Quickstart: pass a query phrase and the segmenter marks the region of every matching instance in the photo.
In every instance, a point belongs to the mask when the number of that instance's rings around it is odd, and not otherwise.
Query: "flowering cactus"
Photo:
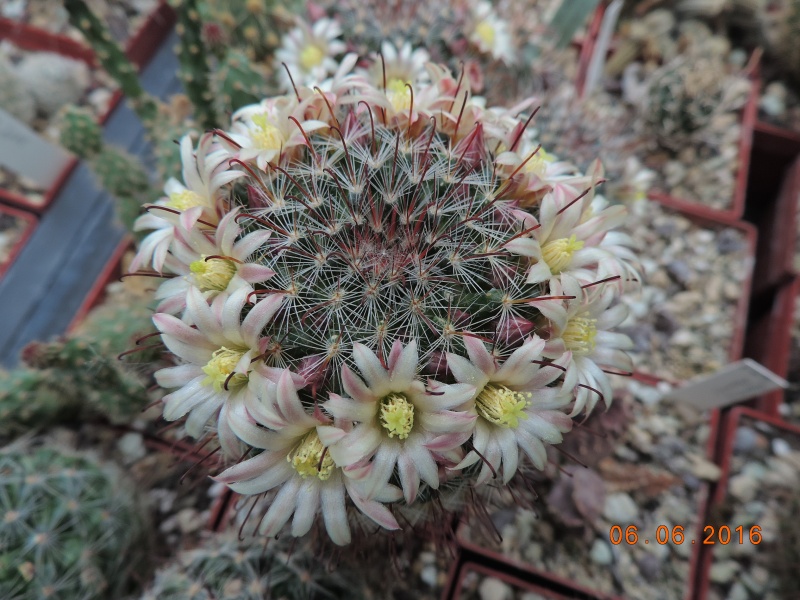
[[[531,136],[530,100],[509,109],[489,108],[472,96],[467,81],[432,63],[417,75],[407,51],[394,56],[408,68],[385,63],[354,74],[355,56],[346,56],[332,77],[311,89],[298,84],[288,93],[235,112],[230,130],[208,132],[194,149],[189,138],[182,139],[184,182],[167,183],[167,197],[150,206],[138,227],[154,230],[144,241],[133,267],[168,278],[156,293],[162,302],[153,319],[177,364],[155,374],[160,386],[172,390],[164,399],[166,419],[183,419],[191,436],[216,435],[232,465],[215,477],[239,493],[268,499],[259,530],[275,537],[287,527],[295,537],[307,534],[319,517],[336,545],[351,542],[350,524],[364,515],[389,531],[402,528],[396,517],[404,507],[431,506],[439,491],[495,478],[508,484],[526,458],[541,470],[546,462],[545,446],[561,442],[575,416],[611,399],[607,373],[630,370],[626,336],[610,331],[626,314],[617,298],[638,276],[625,240],[608,234],[624,217],[623,207],[610,207],[594,192],[601,179],[599,166],[586,174],[542,151]],[[388,85],[385,72],[402,76]]]

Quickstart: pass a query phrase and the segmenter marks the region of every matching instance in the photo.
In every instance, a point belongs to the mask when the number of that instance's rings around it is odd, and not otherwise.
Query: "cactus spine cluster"
[[[0,541],[0,597],[7,599],[70,598],[89,600],[121,597],[132,589],[132,575],[142,562],[146,545],[144,518],[132,488],[120,475],[107,470],[85,455],[66,456],[62,450],[48,447],[33,449],[23,447],[3,451],[0,456]]]

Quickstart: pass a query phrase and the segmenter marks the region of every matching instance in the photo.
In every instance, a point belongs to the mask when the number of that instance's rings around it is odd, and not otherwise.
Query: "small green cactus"
[[[268,597],[289,600],[310,600],[344,598],[357,599],[361,597],[353,579],[348,581],[341,573],[327,573],[324,561],[316,560],[313,552],[303,540],[291,547],[292,542],[274,541],[265,548],[261,540],[249,538],[244,542],[239,542],[233,533],[211,537],[199,548],[182,554],[177,561],[157,574],[154,581],[141,600],[210,600],[224,598],[228,600],[261,600]]]
[[[145,387],[150,372],[137,372],[142,361],[151,364],[158,356],[152,348],[121,362],[116,358],[119,354],[134,347],[137,339],[154,331],[150,311],[144,299],[123,289],[122,293],[110,295],[109,301],[92,311],[78,330],[69,338],[46,343],[37,342],[28,346],[23,353],[24,366],[7,372],[0,372],[0,439],[11,439],[30,429],[46,427],[54,423],[74,422],[100,416],[114,423],[129,423],[149,402]]]
[[[231,48],[213,75],[218,103],[217,109],[221,115],[229,115],[239,108],[251,104],[255,104],[268,95],[268,91],[265,84],[266,78],[247,57],[244,53]]]
[[[143,562],[146,550],[145,519],[131,485],[118,473],[101,466],[85,455],[67,455],[60,449],[45,447],[33,449],[21,447],[0,452],[0,543],[0,597],[10,600],[30,600],[44,598],[96,599],[119,598],[134,588],[132,576]]]
[[[60,142],[63,147],[82,158],[91,158],[100,153],[103,147],[102,130],[92,114],[88,110],[72,105],[68,105],[62,110],[60,122]]]
[[[0,107],[17,119],[28,124],[32,122],[35,115],[35,101],[32,95],[24,85],[11,63],[4,57],[0,55]]]

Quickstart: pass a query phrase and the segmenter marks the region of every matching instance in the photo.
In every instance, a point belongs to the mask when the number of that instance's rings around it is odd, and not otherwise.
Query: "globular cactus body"
[[[22,600],[44,598],[78,598],[87,600],[120,597],[131,588],[131,577],[144,555],[144,518],[131,486],[117,474],[103,468],[85,455],[69,456],[54,448],[42,447],[37,449],[19,448],[0,453],[0,534],[0,597],[10,600]]]
[[[254,65],[245,54],[237,50],[232,49],[227,52],[224,60],[214,74],[215,84],[217,91],[218,109],[221,114],[229,114],[246,105],[257,103],[266,94],[265,75],[257,70]]]
[[[0,55],[0,107],[17,119],[25,123],[30,124],[35,115],[35,102],[31,93],[24,85],[20,79],[11,63]]]
[[[34,99],[37,109],[49,117],[53,115],[62,107],[68,104],[79,102],[89,85],[89,72],[87,67],[84,63],[53,53],[42,52],[29,54],[18,64],[17,73]]]
[[[86,110],[69,104],[63,111],[61,116],[60,137],[60,144],[71,152],[83,158],[91,158],[101,152],[103,146],[102,133],[100,126],[91,114]]]
[[[725,90],[726,80],[724,63],[711,57],[707,58],[687,58],[679,57],[666,65],[651,77],[647,93],[647,107],[645,118],[660,143],[666,147],[681,149],[688,143],[692,135],[706,127],[720,110]]]

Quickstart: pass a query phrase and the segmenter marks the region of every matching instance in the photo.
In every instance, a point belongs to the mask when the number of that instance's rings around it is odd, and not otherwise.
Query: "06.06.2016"
[[[718,543],[726,545],[732,542],[736,543],[737,539],[739,544],[744,544],[746,539],[753,545],[758,545],[762,542],[761,527],[756,525],[746,529],[743,525],[732,529],[726,525],[721,526],[717,529],[713,525],[708,525],[703,528],[704,539],[700,542],[705,545],[712,545]],[[618,545],[623,542],[632,545],[640,542],[638,527],[630,524],[624,529],[619,525],[614,525],[610,528],[609,537],[612,544]],[[659,544],[664,545],[670,542],[679,545],[687,541],[684,534],[684,527],[679,525],[669,528],[665,525],[661,525],[656,528],[655,535],[655,541]],[[649,539],[643,539],[645,544],[649,544]],[[696,540],[691,540],[692,544],[696,544]]]

